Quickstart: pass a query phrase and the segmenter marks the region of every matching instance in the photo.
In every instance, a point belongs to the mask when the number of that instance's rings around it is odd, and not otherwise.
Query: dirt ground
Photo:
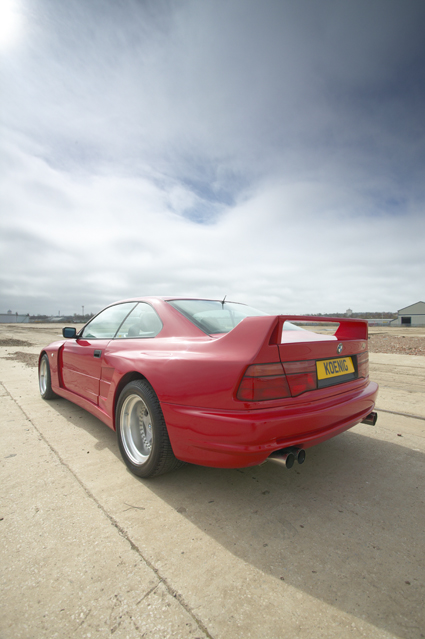
[[[425,327],[417,328],[369,327],[369,351],[373,353],[382,353],[401,354],[425,356]]]
[[[103,638],[122,639],[280,639],[289,637],[326,639],[421,639],[425,637],[425,462],[425,329],[370,328],[370,376],[381,385],[377,406],[379,418],[375,428],[362,424],[308,451],[306,463],[289,471],[270,463],[252,468],[226,471],[191,465],[153,480],[140,480],[129,473],[120,458],[115,433],[92,416],[66,400],[42,401],[38,392],[36,363],[40,347],[61,337],[60,325],[0,325],[0,521],[1,639]]]

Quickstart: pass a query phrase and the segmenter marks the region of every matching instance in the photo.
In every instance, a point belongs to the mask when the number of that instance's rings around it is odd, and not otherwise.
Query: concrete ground
[[[60,325],[0,325],[0,366],[1,437],[0,468],[1,592],[0,639],[104,638],[268,638],[296,637],[333,638],[425,638],[424,486],[425,418],[425,356],[371,353],[371,377],[382,385],[378,402],[379,420],[375,427],[361,425],[307,452],[307,462],[288,471],[271,463],[243,470],[218,470],[188,465],[179,471],[151,480],[140,480],[129,473],[120,458],[115,434],[98,420],[64,399],[45,402],[39,397],[35,361],[39,348],[60,336]]]

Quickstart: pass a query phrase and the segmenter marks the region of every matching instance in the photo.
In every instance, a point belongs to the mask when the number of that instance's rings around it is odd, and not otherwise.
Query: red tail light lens
[[[286,362],[283,365],[292,396],[297,396],[310,390],[315,390],[317,387],[317,380],[316,363],[313,359],[308,361]]]
[[[278,363],[262,364],[249,366],[240,384],[237,394],[238,399],[244,401],[262,401],[290,397],[291,395],[282,365]]]
[[[369,360],[368,353],[367,351],[357,355],[357,363],[358,377],[361,378],[367,378],[369,375]]]
[[[295,397],[305,392],[317,389],[317,379],[316,364],[315,360],[303,361],[253,365],[249,366],[242,380],[237,393],[237,399],[245,401],[260,401],[290,397]]]

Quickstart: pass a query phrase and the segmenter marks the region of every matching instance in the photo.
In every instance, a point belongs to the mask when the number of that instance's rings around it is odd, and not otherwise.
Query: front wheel
[[[153,477],[173,470],[184,464],[174,457],[159,401],[153,389],[146,380],[135,380],[126,385],[119,398],[116,410],[116,427],[120,451],[127,466],[134,474],[140,477]]]
[[[57,397],[57,396],[52,389],[51,382],[50,364],[49,363],[48,355],[44,353],[40,361],[39,370],[39,387],[40,393],[42,398],[47,400],[52,399]]]

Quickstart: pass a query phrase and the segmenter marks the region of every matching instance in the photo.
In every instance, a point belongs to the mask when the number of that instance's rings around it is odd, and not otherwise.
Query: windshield
[[[246,317],[259,316],[269,315],[268,314],[243,304],[208,300],[172,300],[169,303],[202,330],[208,334],[228,333]]]

